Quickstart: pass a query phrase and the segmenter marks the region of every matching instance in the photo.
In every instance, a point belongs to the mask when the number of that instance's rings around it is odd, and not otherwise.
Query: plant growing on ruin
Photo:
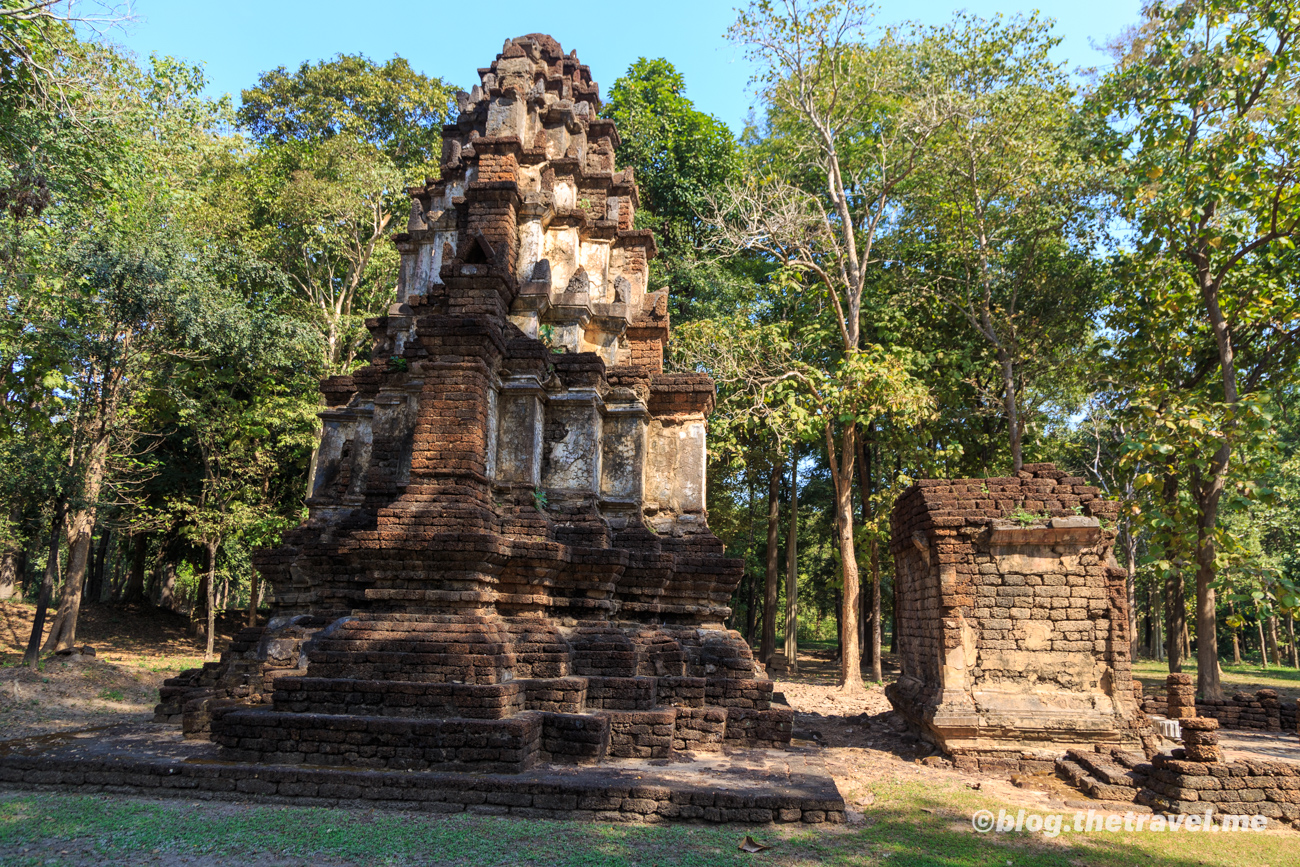
[[[1027,527],[1044,522],[1048,516],[1045,512],[1032,512],[1025,509],[1021,506],[1017,506],[1007,518],[1023,527]]]

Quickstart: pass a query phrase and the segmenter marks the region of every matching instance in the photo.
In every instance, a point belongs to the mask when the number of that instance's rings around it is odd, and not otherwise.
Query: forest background
[[[637,171],[641,227],[655,229],[661,251],[650,278],[673,298],[670,366],[713,374],[720,392],[710,431],[709,524],[746,567],[730,618],[764,660],[795,659],[799,641],[835,652],[846,690],[883,677],[894,606],[888,518],[895,497],[919,477],[1001,477],[1049,460],[1122,502],[1116,555],[1129,577],[1134,652],[1180,668],[1195,653],[1201,694],[1219,695],[1219,659],[1300,668],[1300,492],[1296,393],[1300,359],[1300,192],[1299,3],[1229,0],[1151,6],[1107,47],[1107,67],[1072,75],[1051,21],[1036,15],[985,19],[960,13],[943,25],[894,23],[858,3],[762,0],[739,12],[727,36],[755,70],[756,109],[741,135],[695,106],[671,58],[640,58],[606,90],[604,112],[620,129],[619,163]],[[301,522],[320,409],[317,382],[370,361],[365,319],[388,308],[398,264],[390,236],[405,229],[406,187],[439,174],[441,125],[453,119],[457,84],[419,73],[407,61],[348,54],[267,70],[235,100],[206,96],[203,67],[158,54],[142,61],[114,43],[112,27],[74,4],[0,0],[0,595],[38,604],[38,620],[53,619],[44,650],[73,645],[81,604],[155,605],[186,614],[211,643],[217,610],[254,618],[266,603],[249,555]]]

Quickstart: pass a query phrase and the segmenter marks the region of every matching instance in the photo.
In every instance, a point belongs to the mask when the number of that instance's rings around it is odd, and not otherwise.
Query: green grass
[[[833,636],[828,638],[808,638],[800,636],[799,641],[799,647],[800,651],[809,650],[836,650],[839,644],[838,639]],[[891,635],[887,631],[882,634],[882,647],[885,653],[888,653],[891,640]],[[785,639],[784,633],[778,632],[774,638],[778,649],[783,647]]]
[[[1222,682],[1226,696],[1238,691],[1253,692],[1267,688],[1277,690],[1281,697],[1292,699],[1300,698],[1300,670],[1286,666],[1278,667],[1270,664],[1266,670],[1257,663],[1244,663],[1240,665],[1225,664],[1221,662]],[[1165,678],[1168,673],[1167,663],[1143,659],[1133,663],[1133,675],[1144,683],[1147,693],[1164,691]],[[1198,671],[1195,659],[1184,662],[1183,671],[1194,675]]]
[[[719,865],[886,865],[950,867],[1125,867],[1132,864],[1279,867],[1296,863],[1293,832],[1258,834],[1065,834],[1053,841],[1033,834],[978,835],[970,829],[969,818],[976,809],[1000,809],[999,801],[966,788],[955,778],[951,784],[905,780],[872,785],[877,802],[868,808],[865,826],[650,826],[544,821],[472,816],[432,817],[376,811],[168,802],[66,795],[0,794],[0,864],[103,864],[174,863],[186,859],[216,859],[220,863],[279,864],[287,863],[501,865]],[[773,848],[756,856],[739,852],[736,846],[748,834]]]

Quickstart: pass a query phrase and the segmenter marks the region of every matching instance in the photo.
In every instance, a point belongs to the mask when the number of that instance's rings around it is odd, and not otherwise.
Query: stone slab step
[[[442,683],[297,676],[276,678],[273,702],[276,711],[288,713],[336,714],[429,719],[455,717],[474,719],[506,719],[525,709],[525,689],[521,681],[489,684]]]
[[[591,819],[618,822],[788,822],[806,824],[845,821],[843,800],[817,748],[702,754],[688,761],[615,760],[588,767],[540,767],[517,774],[452,773],[255,764],[220,760],[220,748],[207,741],[176,741],[172,728],[140,723],[99,730],[95,738],[82,739],[69,732],[59,736],[8,742],[0,758],[0,779],[7,787],[120,797],[124,794],[192,801],[206,799],[354,809],[359,798],[370,808],[427,813],[494,813],[533,819]]]
[[[1123,802],[1133,802],[1138,790],[1128,787],[1111,785],[1096,779],[1082,766],[1070,758],[1058,758],[1055,765],[1058,775],[1070,784],[1092,798],[1099,800]]]
[[[1136,770],[1145,767],[1140,773],[1149,773],[1150,765],[1146,757],[1142,753],[1115,747],[1109,750],[1110,757],[1117,763],[1130,770]]]
[[[418,719],[366,716],[284,713],[271,710],[240,709],[212,716],[212,739],[220,746],[223,759],[232,761],[413,770],[455,770],[494,773],[517,773],[535,765],[539,759],[543,717],[539,712],[523,712],[509,719]]]
[[[1096,780],[1108,785],[1139,789],[1145,781],[1145,776],[1112,761],[1108,754],[1072,749],[1067,751],[1067,757],[1085,769]]]

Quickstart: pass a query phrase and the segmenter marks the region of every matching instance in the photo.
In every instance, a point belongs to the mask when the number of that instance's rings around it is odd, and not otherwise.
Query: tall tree
[[[904,235],[898,255],[912,285],[918,285],[955,309],[992,349],[1008,433],[1013,472],[1021,470],[1026,413],[1021,396],[1029,381],[1055,377],[1063,366],[1079,363],[1081,349],[1088,345],[1091,318],[1100,298],[1101,273],[1091,254],[1097,221],[1093,203],[1100,188],[1098,171],[1087,158],[1067,71],[1049,55],[1060,39],[1051,35],[1048,23],[1032,16],[986,25],[969,18],[946,30],[942,61],[949,69],[948,101],[952,119],[931,141],[929,152],[903,196]]]
[[[260,254],[291,276],[306,312],[317,321],[323,342],[322,374],[350,371],[368,339],[364,319],[381,313],[391,301],[396,281],[397,255],[387,242],[409,207],[405,186],[439,174],[441,162],[441,129],[453,116],[455,89],[446,82],[414,72],[406,60],[396,57],[381,65],[361,55],[339,55],[329,60],[302,64],[293,73],[282,67],[263,73],[257,86],[243,91],[237,119],[260,148],[247,162],[232,164],[222,192],[248,210],[263,239]]]
[[[653,229],[661,252],[651,263],[651,282],[664,281],[670,283],[674,319],[679,321],[728,311],[749,289],[742,260],[723,262],[700,254],[699,249],[707,240],[707,230],[701,218],[711,195],[740,172],[741,152],[730,129],[719,119],[698,110],[686,96],[686,80],[668,60],[640,58],[610,87],[602,115],[617,122],[620,141],[615,153],[620,166],[635,170],[641,203],[636,216],[639,227]]]
[[[435,177],[440,167],[443,125],[453,118],[456,88],[447,82],[415,72],[407,60],[396,56],[380,65],[362,55],[340,55],[314,64],[304,61],[293,73],[283,66],[260,74],[258,86],[244,90],[237,119],[260,145],[323,141],[337,136],[365,142],[382,152],[413,181],[422,173]]]
[[[770,470],[768,496],[765,588],[760,650],[760,658],[764,665],[770,665],[775,653],[775,643],[779,586],[778,548],[780,507],[779,503],[782,469],[782,464],[776,460]]]
[[[742,11],[729,33],[760,69],[756,81],[767,110],[772,155],[749,183],[732,185],[732,196],[719,207],[718,230],[733,249],[749,250],[775,262],[800,283],[804,275],[830,301],[833,339],[815,376],[792,372],[810,398],[829,460],[835,493],[836,532],[842,577],[842,687],[850,692],[862,689],[858,635],[859,573],[853,537],[852,501],[857,423],[873,420],[887,408],[878,398],[906,391],[896,359],[862,339],[863,296],[874,267],[874,245],[895,211],[897,192],[928,151],[930,139],[949,123],[951,114],[943,83],[923,61],[925,45],[902,45],[889,33],[872,46],[865,43],[870,8],[856,2],[761,1]]]
[[[795,443],[791,445],[790,468],[790,487],[787,535],[785,591],[786,595],[784,650],[787,672],[793,674],[798,673],[798,599],[799,595],[798,578],[798,527],[799,446]]]
[[[1296,282],[1265,279],[1261,259],[1291,256],[1300,226],[1300,100],[1300,64],[1296,63],[1300,18],[1295,2],[1268,0],[1196,0],[1175,5],[1154,4],[1147,9],[1148,20],[1100,91],[1098,105],[1120,128],[1113,147],[1123,161],[1119,175],[1125,212],[1136,228],[1140,254],[1149,260],[1168,259],[1179,267],[1179,279],[1165,290],[1183,317],[1194,316],[1212,342],[1216,406],[1210,407],[1215,420],[1202,434],[1209,457],[1193,464],[1186,481],[1195,504],[1195,560],[1198,691],[1207,699],[1222,699],[1218,662],[1215,581],[1220,505],[1227,486],[1237,442],[1251,426],[1256,410],[1250,396],[1265,383],[1300,336],[1300,305],[1295,304]]]

